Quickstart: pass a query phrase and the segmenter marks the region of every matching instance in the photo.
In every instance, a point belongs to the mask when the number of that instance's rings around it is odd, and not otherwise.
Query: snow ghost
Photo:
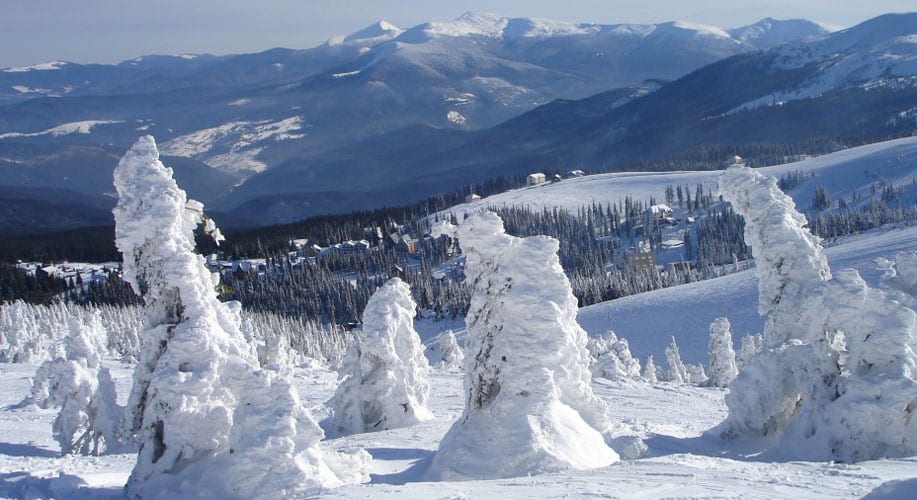
[[[731,167],[720,178],[722,194],[746,220],[745,238],[755,254],[759,286],[759,311],[766,316],[763,348],[748,359],[725,398],[730,414],[718,430],[725,436],[778,436],[777,454],[788,458],[854,461],[917,454],[917,393],[915,342],[915,312],[907,306],[908,300],[894,300],[884,291],[870,288],[854,270],[842,270],[833,280],[819,242],[805,228],[805,218],[796,211],[792,200],[778,189],[776,180],[744,167]],[[887,293],[900,297],[910,294],[896,287]]]
[[[199,225],[218,242],[222,238],[212,221],[204,217],[202,204],[188,199],[172,178],[172,171],[162,164],[153,138],[145,135],[125,154],[113,173],[119,200],[114,210],[117,246],[123,255],[125,280],[143,296],[145,321],[141,337],[141,350],[129,402],[128,427],[141,445],[136,463],[125,490],[130,498],[171,497],[179,490],[188,495],[187,484],[200,484],[200,477],[216,477],[232,491],[244,489],[241,476],[226,474],[249,461],[263,460],[265,455],[251,446],[235,454],[230,448],[235,409],[248,398],[247,391],[272,391],[266,385],[271,378],[259,375],[255,348],[245,342],[236,313],[217,300],[214,283],[202,257],[195,252],[194,229]],[[324,476],[311,477],[304,461],[288,452],[302,447],[280,446],[272,455],[271,470],[294,470],[304,492],[320,486],[341,484]],[[297,438],[290,435],[289,425],[266,422],[262,437],[274,444]],[[294,419],[308,428],[297,430],[307,437],[320,431],[313,421]],[[243,412],[242,422],[251,433],[251,412]],[[320,453],[313,439],[305,440],[313,444],[308,453],[315,456]]]
[[[452,330],[447,330],[437,336],[427,348],[428,358],[436,367],[446,370],[457,370],[462,368],[464,360],[464,354]]]
[[[409,426],[432,417],[425,405],[430,389],[426,379],[429,368],[419,336],[412,325],[416,307],[407,284],[394,277],[377,290],[369,300],[363,314],[363,331],[348,353],[341,370],[342,381],[328,405],[333,409],[332,424],[339,433],[355,433],[377,431]]]
[[[733,343],[730,323],[726,317],[718,317],[710,324],[708,346],[709,368],[709,385],[716,387],[727,388],[737,374],[736,359]]]
[[[629,349],[629,344],[626,339],[619,339],[613,331],[609,331],[604,335],[590,338],[587,345],[592,359],[591,371],[593,376],[615,381],[630,379],[638,380],[641,376],[640,361],[633,357]]]
[[[428,471],[428,478],[435,480],[460,480],[509,477],[568,469],[583,469],[604,466],[618,461],[618,455],[606,444],[602,434],[607,428],[604,404],[592,393],[585,331],[576,323],[577,303],[557,258],[558,241],[544,236],[521,238],[506,235],[501,219],[492,212],[471,215],[456,231],[466,262],[466,276],[473,289],[466,320],[468,335],[465,347],[464,413],[444,437]]]

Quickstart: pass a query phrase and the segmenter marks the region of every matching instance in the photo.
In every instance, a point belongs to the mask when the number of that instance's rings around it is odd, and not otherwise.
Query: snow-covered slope
[[[320,498],[376,498],[409,499],[454,498],[749,498],[753,499],[796,498],[828,499],[857,498],[874,492],[878,498],[910,498],[917,487],[917,458],[897,459],[846,464],[817,462],[760,462],[724,448],[721,442],[700,435],[724,419],[723,390],[661,384],[594,382],[593,387],[598,396],[609,404],[611,421],[622,423],[627,432],[646,437],[651,456],[591,470],[482,481],[424,482],[422,476],[441,439],[453,421],[462,414],[461,375],[437,370],[432,373],[430,407],[435,418],[412,427],[322,441],[323,450],[363,447],[372,455],[370,482],[331,490]],[[135,458],[134,454],[119,454],[97,457],[61,456],[49,430],[56,411],[19,404],[28,392],[36,364],[2,364],[0,372],[0,498],[120,499]],[[323,403],[335,391],[336,375],[324,368],[305,365],[295,371],[298,390],[313,416],[328,415]],[[119,395],[127,393],[130,379],[129,367],[108,359],[105,364],[112,368]]]
[[[674,79],[718,59],[760,48],[753,40],[737,40],[722,29],[680,22],[643,26],[576,24],[540,19],[502,17],[490,14],[468,13],[452,21],[425,23],[405,30],[383,20],[348,35],[333,37],[320,46],[304,50],[274,49],[260,53],[216,57],[208,55],[142,56],[116,65],[86,65],[56,62],[0,71],[0,142],[108,144],[126,148],[140,132],[153,134],[165,144],[182,145],[192,141],[210,153],[195,152],[193,157],[221,169],[246,175],[384,132],[418,124],[445,129],[470,130],[488,127],[555,99],[581,98],[616,87],[642,84],[647,79]],[[238,133],[221,134],[221,130],[283,121],[296,114],[302,129],[293,140],[232,143]],[[92,121],[119,123],[94,129],[83,137],[65,137],[43,133],[71,123]],[[807,37],[823,32],[813,23]],[[166,149],[180,155],[186,148]],[[54,96],[63,100],[36,100]]]
[[[808,44],[792,44],[778,49],[775,55],[774,68],[782,70],[799,69],[814,64],[819,70],[795,88],[772,93],[741,105],[736,109],[751,109],[761,106],[779,105],[789,101],[816,97],[828,91],[857,87],[872,90],[888,87],[892,88],[913,87],[917,84],[917,14],[889,14]]]
[[[729,319],[736,340],[747,334],[757,334],[763,331],[764,319],[757,313],[758,301],[757,279],[752,269],[719,278],[627,297],[581,309],[577,319],[591,335],[599,335],[610,329],[629,341],[632,353],[642,359],[649,355],[661,360],[664,350],[671,337],[676,337],[684,361],[694,363],[707,362],[707,340],[710,322],[723,315]],[[875,230],[859,235],[845,238],[825,250],[832,270],[848,268],[856,269],[871,285],[876,285],[883,274],[875,260],[882,258],[893,260],[897,252],[917,249],[917,226]]]
[[[728,317],[736,336],[762,332],[763,320],[757,313],[757,287],[753,270],[749,270],[716,279],[624,298],[581,309],[578,319],[591,335],[599,335],[610,329],[628,340],[634,355],[645,358],[648,354],[663,360],[663,351],[672,335],[676,338],[686,361],[696,363],[706,360],[706,340],[709,324],[720,315]],[[843,198],[851,201],[855,195],[867,203],[872,191],[887,183],[899,189],[902,206],[917,204],[917,136],[854,148],[793,163],[761,168],[761,172],[778,177],[799,172],[804,180],[789,191],[799,208],[806,209],[811,205],[816,187],[825,187],[834,199]],[[602,174],[568,179],[559,182],[514,190],[453,208],[458,213],[475,211],[486,207],[522,205],[538,208],[562,207],[572,211],[594,202],[601,204],[622,202],[627,195],[636,200],[663,199],[666,186],[687,186],[692,189],[702,183],[706,190],[716,192],[719,171],[703,172],[641,173]],[[852,267],[874,284],[880,275],[874,262],[877,257],[892,258],[897,251],[917,248],[917,226],[851,236],[826,250],[832,269]]]
[[[917,171],[917,136],[861,146],[801,161],[760,168],[762,172],[777,177],[800,172],[805,179],[789,192],[799,206],[804,209],[810,207],[816,186],[824,186],[834,199],[842,197],[851,198],[854,192],[868,199],[867,193],[885,183],[893,185],[902,191],[902,203],[914,203],[917,198],[917,186],[913,181]],[[703,184],[706,190],[716,191],[717,179],[721,171],[687,171],[683,172],[629,172],[602,174],[574,177],[557,182],[518,189],[481,199],[452,209],[458,212],[474,211],[484,207],[519,205],[537,207],[561,207],[572,210],[594,202],[602,204],[622,202],[626,196],[644,201],[652,197],[663,199],[666,186],[688,186],[693,190],[697,184]]]

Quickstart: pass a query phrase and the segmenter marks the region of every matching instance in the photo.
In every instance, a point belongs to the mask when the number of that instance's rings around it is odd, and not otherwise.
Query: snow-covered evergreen
[[[119,200],[115,209],[116,243],[124,258],[124,279],[144,297],[145,324],[141,337],[142,346],[129,400],[130,417],[128,422],[140,445],[137,463],[125,488],[131,498],[174,495],[179,490],[187,491],[184,482],[226,466],[221,461],[237,462],[265,457],[245,453],[228,458],[235,411],[250,391],[270,391],[270,387],[253,387],[267,379],[256,374],[258,363],[254,347],[245,343],[237,314],[217,300],[213,281],[202,257],[194,252],[194,229],[199,225],[218,242],[221,236],[211,220],[204,216],[202,204],[188,199],[172,178],[172,171],[161,163],[153,137],[141,137],[118,164],[113,175]],[[290,455],[271,455],[273,462],[260,464],[272,470],[289,466]],[[271,430],[281,427],[264,428],[265,439],[272,439]],[[319,431],[312,422],[313,428],[303,430],[307,436]],[[229,488],[242,477],[228,476]],[[314,443],[309,453],[321,456]],[[293,467],[305,467],[296,456]],[[245,482],[258,480],[247,476]]]
[[[657,369],[654,362],[653,356],[649,354],[643,368],[642,376],[648,383],[653,384],[657,383],[658,380]]]
[[[760,334],[749,334],[742,337],[739,352],[736,353],[736,361],[737,371],[741,371],[747,365],[749,361],[756,353],[762,349],[763,345],[763,336]]]
[[[392,278],[376,291],[369,301],[363,315],[363,331],[348,353],[340,372],[341,383],[328,404],[333,409],[332,424],[338,433],[353,433],[377,431],[409,426],[432,417],[425,406],[430,388],[426,379],[429,368],[419,336],[413,326],[416,305],[411,296],[410,287],[398,278]]]
[[[709,368],[708,373],[710,385],[723,388],[728,387],[737,374],[736,357],[733,345],[731,326],[727,317],[720,317],[711,322],[708,343]]]
[[[917,419],[910,418],[917,407],[915,336],[915,312],[901,300],[893,300],[885,291],[870,288],[854,270],[842,270],[833,280],[819,243],[804,227],[804,218],[796,212],[792,200],[778,190],[775,180],[743,167],[732,167],[720,177],[724,195],[746,219],[746,239],[753,249],[759,281],[759,310],[767,316],[764,334],[764,349],[748,360],[726,395],[729,416],[720,428],[724,435],[779,436],[778,454],[794,458],[813,458],[851,461],[917,454]],[[898,287],[896,294],[912,295]]]
[[[619,339],[613,331],[609,331],[604,335],[590,338],[587,345],[592,359],[591,369],[593,377],[599,377],[611,380],[636,379],[641,378],[641,367],[639,361],[632,356],[627,340],[622,338]]]
[[[100,366],[99,345],[104,345],[104,332],[97,314],[90,314],[88,323],[84,324],[79,317],[72,317],[69,322],[70,333],[65,340],[66,357],[47,361],[40,365],[33,379],[30,401],[42,408],[59,408],[59,412],[52,425],[52,434],[60,446],[63,454],[77,453],[85,455],[98,455],[107,451],[119,450],[122,432],[120,427],[123,411],[117,404],[117,394],[108,368]]]
[[[687,371],[687,369],[682,360],[680,354],[674,335],[670,344],[665,350],[665,354],[668,367],[666,374],[666,380],[679,384],[691,383],[691,378]]]
[[[438,368],[446,370],[453,370],[462,369],[464,362],[464,354],[462,349],[459,345],[453,330],[448,330],[438,335],[428,346],[426,350],[428,359],[432,364]]]
[[[466,342],[465,407],[463,414],[444,437],[427,473],[430,479],[466,479],[508,477],[574,468],[579,469],[603,466],[617,461],[618,454],[605,444],[602,433],[608,428],[604,405],[592,392],[585,333],[576,321],[576,300],[557,257],[558,241],[552,238],[540,236],[520,238],[506,234],[501,219],[490,211],[469,216],[455,231],[466,259],[466,278],[473,288],[467,319],[468,337]],[[437,233],[454,229],[442,224],[436,228]]]

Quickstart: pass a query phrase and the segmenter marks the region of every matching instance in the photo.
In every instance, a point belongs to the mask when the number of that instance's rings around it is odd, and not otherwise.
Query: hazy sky
[[[382,18],[403,28],[429,21],[448,21],[467,11],[488,12],[511,17],[536,17],[576,22],[615,23],[650,23],[677,20],[684,20],[730,28],[749,24],[765,17],[810,19],[846,27],[883,13],[914,11],[914,0],[809,0],[787,1],[739,0],[426,0],[145,0],[0,0],[0,67],[31,64],[55,60],[111,63],[146,54],[209,53],[219,54],[261,51],[272,47],[309,48],[334,35],[351,33]]]

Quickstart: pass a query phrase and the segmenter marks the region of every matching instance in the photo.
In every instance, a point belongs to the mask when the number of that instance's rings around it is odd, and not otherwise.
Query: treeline
[[[0,262],[14,263],[18,260],[49,263],[66,261],[81,262],[111,262],[120,260],[120,255],[114,244],[114,226],[101,226],[75,229],[64,231],[33,234],[8,234],[0,238]]]
[[[291,223],[241,230],[231,230],[224,232],[227,240],[219,248],[206,238],[198,238],[198,247],[202,254],[221,251],[231,257],[260,257],[285,252],[291,239],[307,237],[311,243],[326,246],[348,240],[358,240],[366,237],[366,228],[390,228],[394,225],[405,225],[464,202],[466,195],[473,193],[483,197],[520,187],[525,185],[525,176],[500,176],[484,182],[466,186],[455,191],[433,195],[423,202],[397,207],[387,207],[344,214],[318,216]]]
[[[38,268],[29,273],[15,266],[5,263],[0,263],[0,304],[7,303],[20,299],[33,304],[49,304],[57,300],[68,288],[68,284],[65,280],[52,276]]]

